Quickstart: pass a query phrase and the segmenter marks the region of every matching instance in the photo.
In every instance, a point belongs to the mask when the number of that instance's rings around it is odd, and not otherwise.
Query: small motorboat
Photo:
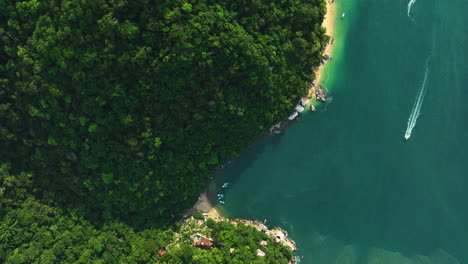
[[[343,19],[345,17],[345,13],[342,13],[341,18]]]
[[[229,183],[224,183],[222,186],[222,188],[227,188],[229,185]]]
[[[408,140],[410,138],[410,134],[405,134],[405,140]]]

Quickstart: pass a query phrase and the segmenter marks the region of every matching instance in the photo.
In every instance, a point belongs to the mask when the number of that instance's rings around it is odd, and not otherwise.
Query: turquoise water
[[[417,0],[411,8],[412,21],[407,14],[408,1],[392,0],[336,0],[340,12],[346,12],[346,19],[337,23],[336,52],[324,76],[324,84],[331,92],[331,101],[321,106],[317,113],[304,113],[300,120],[294,122],[281,134],[259,139],[245,152],[224,167],[217,175],[217,186],[226,181],[231,183],[230,188],[218,190],[225,192],[225,204],[222,208],[223,212],[232,217],[267,219],[270,226],[282,226],[300,247],[296,254],[304,257],[302,263],[441,263],[468,263],[468,117],[468,73],[468,24],[464,14],[468,7],[468,0]],[[420,114],[409,141],[404,140],[405,129],[417,96],[427,69],[426,91]]]

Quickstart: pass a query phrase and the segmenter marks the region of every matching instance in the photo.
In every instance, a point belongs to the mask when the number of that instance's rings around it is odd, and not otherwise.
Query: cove
[[[413,4],[408,18],[408,1],[396,0],[357,0],[342,2],[337,1],[339,14],[346,12],[345,20],[337,21],[335,47],[332,63],[327,66],[322,82],[329,91],[329,101],[319,106],[317,113],[305,112],[299,120],[293,122],[280,134],[260,138],[247,150],[218,171],[215,182],[217,191],[225,194],[225,206],[217,206],[226,216],[266,220],[269,226],[279,226],[287,230],[299,247],[298,255],[303,256],[302,263],[468,263],[468,132],[468,89],[468,55],[468,25],[463,11],[468,9],[468,1],[417,0]],[[426,91],[417,123],[408,142],[403,138],[411,111],[425,76],[426,62],[430,55]],[[230,182],[229,188],[221,188],[222,182]]]

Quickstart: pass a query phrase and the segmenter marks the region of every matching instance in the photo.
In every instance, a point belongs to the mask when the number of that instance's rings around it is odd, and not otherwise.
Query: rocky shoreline
[[[217,222],[222,221],[227,221],[233,223],[241,223],[245,225],[251,226],[264,233],[268,236],[272,238],[276,243],[280,243],[289,248],[294,253],[297,249],[296,243],[291,239],[286,236],[288,236],[288,232],[278,227],[276,227],[269,229],[266,225],[266,220],[262,222],[255,220],[250,220],[238,218],[229,219],[222,216],[216,211],[213,207],[209,212],[205,213],[201,213],[205,216],[212,219]]]
[[[189,217],[196,212],[200,212],[206,217],[218,222],[221,221],[227,221],[235,224],[240,223],[251,226],[264,233],[277,243],[280,243],[288,248],[294,253],[297,249],[296,243],[291,239],[287,237],[288,233],[284,230],[278,227],[276,227],[269,229],[266,225],[266,220],[262,222],[255,220],[238,219],[240,218],[230,219],[226,218],[220,215],[208,198],[207,192],[203,192],[200,196],[196,204],[184,216],[184,218]],[[323,56],[320,65],[314,68],[314,70],[316,77],[315,81],[311,81],[309,91],[307,95],[299,100],[292,113],[287,120],[282,121],[270,128],[269,134],[279,134],[290,122],[299,118],[301,114],[308,106],[311,112],[315,112],[316,110],[315,102],[327,102],[327,92],[326,88],[319,84],[321,79],[321,75],[325,63],[332,60],[330,55],[331,51],[331,45],[333,45],[334,40],[332,37],[329,42],[323,47]],[[332,20],[335,15],[334,0],[329,1],[327,0],[327,13],[323,22],[323,26],[327,29],[326,35],[333,36],[333,24]],[[300,262],[300,257],[295,256],[290,262],[290,264],[295,264]]]
[[[266,224],[266,219],[262,222],[255,220],[250,220],[238,218],[229,219],[224,217],[219,214],[215,208],[213,208],[208,212],[200,212],[206,217],[212,219],[217,222],[223,221],[227,221],[234,224],[242,223],[242,224],[253,227],[259,231],[265,234],[277,243],[285,246],[290,249],[293,254],[297,250],[296,242],[288,237],[288,232],[279,227],[268,228]],[[300,257],[294,256],[292,260],[288,263],[293,264],[299,263]]]
[[[326,88],[320,85],[321,77],[324,65],[328,62],[332,60],[331,54],[332,50],[331,46],[332,46],[334,42],[333,33],[333,20],[336,15],[336,9],[335,5],[334,0],[326,0],[327,8],[327,12],[324,20],[322,26],[326,28],[326,34],[331,37],[327,44],[322,49],[323,54],[320,65],[314,69],[316,79],[310,83],[309,93],[299,101],[294,110],[288,118],[288,119],[277,124],[270,128],[270,134],[279,133],[287,126],[288,122],[299,118],[301,114],[307,106],[309,107],[311,112],[316,112],[316,107],[315,102],[326,102],[327,98],[326,97],[327,93]],[[306,99],[308,104],[302,104]]]
[[[251,220],[236,218],[231,219],[224,217],[215,209],[213,205],[208,198],[207,192],[203,192],[200,196],[197,202],[192,209],[190,209],[183,217],[185,218],[189,217],[195,213],[200,213],[206,217],[212,219],[217,222],[223,221],[227,221],[234,224],[241,223],[246,225],[251,226],[262,232],[271,238],[272,240],[285,246],[291,250],[294,253],[297,249],[296,243],[292,239],[288,238],[288,233],[284,230],[279,227],[268,228],[266,224],[266,219],[262,222],[255,220]],[[297,263],[298,257],[295,257],[290,263],[292,264]]]
[[[287,120],[279,122],[279,123],[271,127],[268,134],[276,134],[280,133],[287,125],[291,121],[295,120],[299,118],[301,113],[304,112],[308,106],[311,112],[316,112],[316,107],[314,104],[315,101],[326,102],[327,100],[327,90],[321,85],[317,85],[313,82],[311,82],[311,87],[310,87],[308,95],[302,98],[299,101],[295,107],[294,110],[288,118]],[[322,67],[326,62],[331,60],[331,56],[325,55],[324,54],[321,65],[318,67]]]

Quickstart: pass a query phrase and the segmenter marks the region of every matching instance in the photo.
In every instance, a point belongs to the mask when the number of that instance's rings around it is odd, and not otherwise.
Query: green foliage
[[[14,176],[9,174],[7,165],[0,165],[0,263],[7,263],[141,263],[155,262],[158,250],[169,243],[173,238],[174,234],[172,230],[146,229],[137,233],[130,227],[124,224],[116,222],[109,222],[100,227],[95,227],[81,217],[74,216],[56,207],[46,205],[38,201],[32,194],[31,175],[23,173]]]
[[[290,250],[281,244],[277,244],[270,238],[263,233],[250,226],[239,223],[235,224],[226,221],[216,222],[211,219],[209,219],[202,224],[208,228],[204,234],[210,236],[213,240],[214,245],[212,250],[201,250],[193,246],[193,244],[185,244],[181,247],[169,247],[169,254],[162,259],[168,263],[230,263],[240,264],[247,263],[252,263],[287,264],[292,257],[292,254]],[[261,249],[265,253],[264,257],[257,256],[257,249]],[[268,246],[264,247],[259,245],[262,240],[268,241]],[[186,221],[185,225],[189,225]],[[231,253],[231,249],[235,250]]]
[[[189,3],[184,3],[182,6],[182,10],[183,10],[187,12],[191,12],[192,10],[192,5]]]
[[[113,178],[113,174],[111,173],[102,173],[101,177],[102,179],[105,184],[109,184],[111,183]]]
[[[129,226],[118,222],[109,222],[99,226],[94,226],[89,222],[71,212],[64,211],[53,205],[47,205],[34,198],[30,174],[22,173],[15,175],[10,175],[8,166],[0,164],[0,263],[136,263],[244,263],[287,263],[291,256],[291,252],[283,246],[269,241],[269,245],[261,248],[266,254],[265,258],[256,256],[259,241],[268,239],[264,234],[251,227],[240,224],[236,225],[228,222],[215,222],[211,219],[201,224],[190,219],[172,229],[160,230],[153,228],[145,229],[137,232]],[[214,248],[210,250],[203,250],[195,247],[193,242],[190,238],[195,234],[195,230],[203,230],[204,234],[212,237],[214,242]],[[158,254],[158,250],[164,247],[168,249],[167,253],[161,258]],[[235,247],[235,251],[231,254],[230,247]],[[180,237],[189,239],[180,240]]]
[[[194,212],[196,213],[193,213],[192,217],[193,215],[193,219],[194,218],[198,220],[204,220],[205,218],[202,213],[198,212]]]
[[[241,151],[257,136],[279,121],[286,118],[313,79],[312,68],[319,63],[326,38],[321,24],[325,11],[325,2],[320,0],[246,1],[176,0],[172,1],[76,0],[31,0],[27,1],[0,1],[0,157],[21,170],[35,172],[34,185],[55,192],[55,199],[94,219],[107,220],[119,218],[139,227],[171,222],[171,215],[176,215],[192,205],[216,168]]]

